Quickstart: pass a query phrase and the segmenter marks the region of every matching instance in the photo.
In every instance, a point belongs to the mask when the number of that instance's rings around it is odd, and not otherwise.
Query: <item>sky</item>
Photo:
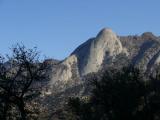
[[[119,35],[139,35],[147,31],[152,31],[155,35],[160,36],[160,0],[0,0],[0,54],[6,54],[10,53],[10,49],[14,44],[19,43],[23,43],[26,47],[31,48],[37,46],[42,56],[46,56],[48,58],[60,59],[61,60],[69,56],[72,51],[82,43],[91,37],[95,37],[100,30],[105,27],[109,27],[110,28]]]

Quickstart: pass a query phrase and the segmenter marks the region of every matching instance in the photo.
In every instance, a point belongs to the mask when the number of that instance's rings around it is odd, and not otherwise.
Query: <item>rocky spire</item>
[[[86,65],[82,71],[83,74],[85,74],[93,72],[97,72],[100,68],[106,56],[106,52],[107,54],[107,56],[115,56],[120,53],[121,53],[123,48],[122,47],[120,40],[118,39],[116,34],[110,29],[106,28],[105,28],[101,30],[98,34],[96,38],[92,41],[90,50],[88,59]]]
[[[118,39],[116,34],[110,29],[106,28],[104,28],[99,32],[95,38],[90,39],[81,45],[66,59],[65,59],[61,65],[63,67],[59,67],[57,70],[56,74],[54,74],[54,80],[63,81],[68,81],[73,76],[72,71],[72,67],[74,64],[76,68],[77,65],[77,70],[79,71],[75,72],[81,76],[85,75],[89,73],[96,72],[100,69],[106,57],[113,57],[121,53],[123,50],[120,40]]]

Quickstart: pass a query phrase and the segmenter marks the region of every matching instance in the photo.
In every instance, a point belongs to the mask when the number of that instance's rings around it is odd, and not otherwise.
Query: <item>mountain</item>
[[[79,62],[78,63],[79,72],[81,76],[85,75],[89,73],[96,72],[100,69],[102,64],[105,59],[106,55],[108,57],[114,57],[123,52],[124,52],[123,49],[122,45],[120,41],[117,37],[115,33],[110,29],[108,29],[104,28],[106,29],[101,30],[96,37],[89,40],[85,43],[78,47],[78,48],[71,54],[76,56]]]
[[[55,66],[53,68],[51,74],[51,80],[50,84],[52,85],[58,82],[67,83],[78,78],[79,79],[80,79],[84,76],[90,73],[95,73],[104,68],[107,69],[107,67],[112,66],[118,66],[116,67],[122,66],[128,64],[130,64],[136,67],[138,67],[145,71],[152,71],[160,61],[160,38],[156,36],[149,32],[144,33],[140,36],[134,35],[136,36],[119,36],[110,29],[108,28],[104,28],[98,33],[96,37],[92,38],[91,38],[74,50],[69,57],[68,57]]]
[[[71,79],[75,75],[78,76],[82,77],[83,76],[93,72],[97,72],[100,70],[105,59],[112,57],[114,58],[115,57],[119,54],[121,53],[128,54],[125,48],[123,48],[120,40],[114,32],[110,29],[105,28],[101,30],[95,38],[92,38],[87,41],[81,45],[67,58],[60,64],[54,73],[52,79],[52,83],[54,83],[56,81],[63,81],[65,82]],[[74,71],[74,75],[73,74]]]
[[[144,73],[148,74],[152,74],[157,69],[160,62],[160,37],[156,36],[150,32],[146,32],[141,35],[137,35],[121,36],[118,35],[109,28],[104,28],[94,37],[89,39],[84,43],[78,47],[71,53],[69,57],[61,61],[49,59],[44,61],[44,64],[50,68],[46,70],[46,75],[50,77],[44,84],[41,97],[37,99],[48,109],[47,114],[53,119],[57,109],[62,109],[69,97],[76,96],[82,97],[90,94],[90,87],[86,78],[91,78],[93,74],[98,74],[105,70],[113,67],[120,68],[126,66],[132,66],[140,68]]]

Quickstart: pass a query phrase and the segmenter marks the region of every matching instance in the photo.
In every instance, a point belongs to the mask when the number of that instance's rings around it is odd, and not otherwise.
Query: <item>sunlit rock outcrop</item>
[[[85,43],[76,49],[72,54],[75,54],[73,55],[77,56],[79,63],[78,62],[79,70],[79,71],[81,75],[85,75],[92,72],[96,72],[100,69],[103,62],[106,56],[115,56],[123,51],[123,48],[120,41],[117,37],[115,33],[110,29],[107,29],[105,28],[101,30],[96,37],[89,40]]]
[[[91,38],[87,41],[75,49],[71,54],[71,55],[54,67],[51,74],[51,82],[52,84],[58,81],[62,82],[63,83],[67,83],[70,81],[82,78],[84,76],[90,73],[95,73],[103,69],[107,69],[108,66],[111,67],[113,66],[118,68],[118,67],[131,64],[130,65],[141,68],[143,70],[148,72],[150,71],[156,66],[160,63],[160,43],[159,37],[157,37],[153,34],[150,32],[146,32],[139,36],[135,35],[136,36],[117,36],[112,30],[108,28],[104,28],[98,33],[96,37]]]

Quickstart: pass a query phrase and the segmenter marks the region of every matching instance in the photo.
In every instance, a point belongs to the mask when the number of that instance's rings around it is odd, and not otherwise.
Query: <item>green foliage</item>
[[[82,102],[80,99],[81,98],[70,98],[68,102],[68,106],[69,106],[68,108],[70,112],[70,113],[67,117],[67,119],[72,120],[89,120],[92,116],[91,107],[90,103],[87,102],[83,100]]]
[[[155,120],[160,119],[160,85],[159,76],[153,77],[147,77],[137,69],[133,68],[124,68],[121,70],[117,70],[115,69],[106,71],[100,79],[96,79],[92,81],[93,88],[91,97],[89,101],[87,102],[84,101],[79,98],[74,98],[70,99],[68,103],[72,111],[72,115],[76,116],[74,120]]]

